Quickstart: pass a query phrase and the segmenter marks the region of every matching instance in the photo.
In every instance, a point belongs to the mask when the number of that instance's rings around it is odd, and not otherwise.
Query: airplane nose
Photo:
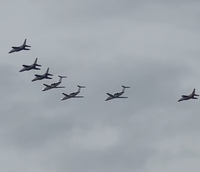
[[[9,52],[9,54],[14,52],[16,51],[12,50]]]

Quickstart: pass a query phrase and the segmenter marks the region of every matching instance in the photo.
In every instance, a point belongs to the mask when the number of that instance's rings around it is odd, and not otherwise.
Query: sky
[[[199,14],[200,2],[195,0],[152,1],[126,0],[60,0],[56,1],[50,0],[36,1],[28,0],[1,0],[0,11],[1,32],[0,37],[0,76],[1,80],[0,89],[1,98],[0,119],[0,171],[11,172],[81,172],[161,172],[179,172],[198,171],[200,156],[200,142],[199,133],[200,129],[199,100],[191,100],[177,103],[182,94],[190,94],[194,88],[200,95],[200,74],[199,61],[200,29]],[[42,92],[43,84],[50,84],[58,80],[58,75],[64,75],[68,77],[61,82],[66,88]],[[77,90],[77,84],[86,86],[80,93],[84,98],[61,101],[62,93],[68,94]],[[108,92],[112,94],[121,91],[122,85],[131,86],[123,94],[129,98],[105,101]],[[41,70],[33,71],[19,72],[23,64],[31,64],[38,57],[38,63],[42,65]],[[43,74],[49,66],[54,79],[31,82],[35,74]],[[31,46],[31,50],[8,54],[12,46],[20,46],[26,37],[27,44]]]

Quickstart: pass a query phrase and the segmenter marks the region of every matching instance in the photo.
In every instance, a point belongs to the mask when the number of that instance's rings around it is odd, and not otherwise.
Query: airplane
[[[182,95],[182,98],[178,100],[178,102],[191,99],[198,99],[198,98],[194,96],[200,96],[196,94],[195,93],[195,89],[193,89],[192,93],[189,95]]]
[[[33,69],[38,70],[40,70],[40,68],[36,68],[38,67],[36,66],[41,67],[41,65],[37,64],[37,57],[32,65],[21,65],[24,67],[18,72],[28,71]]]
[[[131,88],[127,86],[123,86],[122,84],[123,89],[122,87],[122,91],[114,94],[107,93],[108,96],[110,96],[106,98],[105,101],[106,101],[117,98],[129,98],[127,97],[122,97],[121,95],[125,92],[125,88]]]
[[[62,78],[67,78],[67,76],[59,76],[61,75],[57,76],[60,78],[58,82],[53,83],[50,85],[44,84],[42,84],[46,87],[42,89],[42,91],[46,91],[54,88],[65,88],[65,86],[58,86],[61,84],[62,80]]]
[[[33,82],[34,81],[45,79],[52,79],[52,78],[48,76],[52,76],[54,75],[49,73],[49,69],[48,67],[45,73],[41,75],[35,74],[35,78],[31,81]]]
[[[85,88],[85,86],[83,86],[77,85],[78,89],[77,92],[69,93],[71,94],[61,93],[65,96],[62,98],[61,97],[61,101],[64,100],[72,98],[83,98],[83,96],[77,96],[80,92],[81,88]]]
[[[17,52],[23,50],[29,50],[31,49],[25,47],[32,47],[28,45],[26,45],[26,39],[25,39],[23,44],[22,45],[17,47],[13,46],[11,52],[10,50],[9,54],[15,52]]]

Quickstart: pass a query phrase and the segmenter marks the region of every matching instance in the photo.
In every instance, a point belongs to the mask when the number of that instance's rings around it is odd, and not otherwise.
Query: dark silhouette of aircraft
[[[33,69],[38,70],[39,70],[41,69],[36,67],[41,67],[41,65],[37,64],[37,58],[36,58],[33,64],[29,65],[21,65],[24,67],[18,72],[28,71]]]
[[[83,96],[77,96],[80,92],[81,88],[85,88],[85,86],[83,86],[77,85],[78,89],[77,92],[69,93],[71,94],[61,93],[65,96],[64,97],[60,99],[63,100],[64,100],[72,98],[83,98]]]
[[[45,79],[52,79],[52,78],[48,76],[52,76],[54,75],[49,73],[49,68],[47,68],[46,72],[42,75],[35,74],[35,78],[31,81],[33,82],[34,81]]]
[[[107,93],[107,94],[109,97],[104,100],[106,101],[117,98],[129,98],[127,97],[123,97],[120,95],[124,94],[125,90],[125,88],[129,88],[131,87],[123,86],[122,84],[123,89],[122,87],[122,91],[114,94]]]
[[[30,49],[26,47],[32,47],[28,45],[26,45],[26,39],[25,39],[23,44],[22,45],[17,47],[13,46],[11,51],[9,53],[17,52],[23,50],[30,50]]]
[[[65,86],[58,86],[61,84],[62,80],[62,78],[68,78],[65,76],[57,76],[59,77],[59,81],[51,84],[51,85],[46,84],[42,84],[46,87],[45,88],[44,87],[42,91],[46,91],[54,88],[65,88]]]
[[[194,96],[200,96],[196,94],[195,93],[195,89],[193,89],[192,93],[189,95],[182,95],[182,98],[178,100],[178,102],[191,99],[198,99],[198,98]]]

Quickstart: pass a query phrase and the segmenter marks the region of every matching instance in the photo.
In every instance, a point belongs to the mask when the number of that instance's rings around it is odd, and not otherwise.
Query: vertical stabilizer
[[[26,45],[26,40],[25,38],[23,45]]]
[[[130,88],[130,87],[122,85],[123,89],[122,90],[123,93],[125,90],[125,88]]]
[[[34,62],[34,64],[37,64],[37,57]]]

